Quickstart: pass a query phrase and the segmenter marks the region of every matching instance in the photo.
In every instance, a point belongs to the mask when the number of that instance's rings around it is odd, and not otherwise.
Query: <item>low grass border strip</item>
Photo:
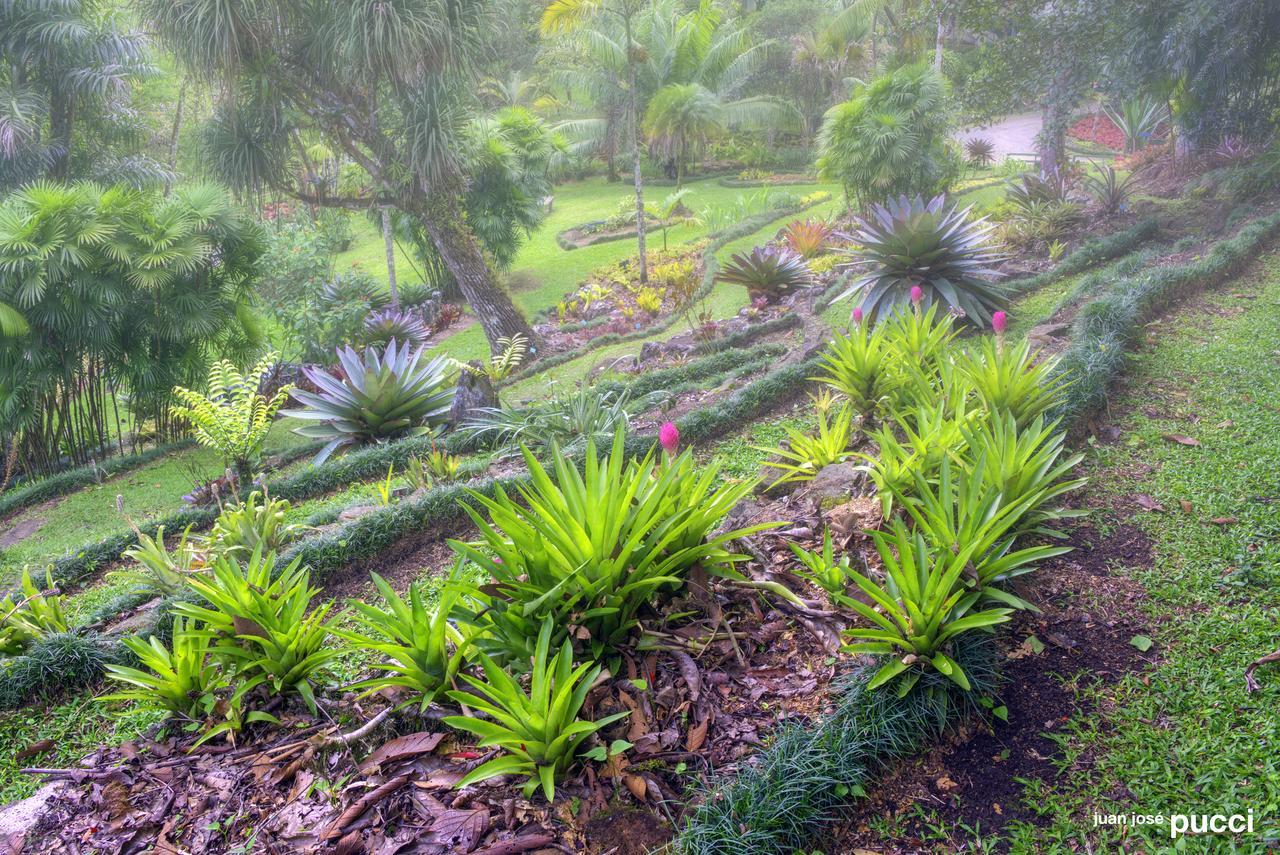
[[[83,487],[98,483],[152,462],[171,453],[195,446],[194,440],[187,439],[165,444],[132,454],[108,457],[102,461],[62,471],[35,481],[17,486],[0,494],[0,519],[29,506],[68,494]]]
[[[1233,236],[1214,245],[1210,251],[1195,261],[1184,265],[1151,268],[1115,282],[1108,291],[1081,309],[1075,319],[1071,344],[1061,356],[1055,372],[1069,382],[1066,398],[1057,411],[1067,424],[1077,427],[1085,418],[1105,406],[1109,384],[1124,366],[1128,348],[1140,334],[1144,324],[1173,301],[1191,291],[1222,282],[1251,262],[1261,247],[1280,234],[1280,211],[1247,223]]]
[[[736,855],[745,851],[758,855],[785,855],[808,850],[838,812],[852,803],[890,761],[907,756],[941,735],[947,724],[957,717],[977,711],[973,700],[996,689],[995,650],[988,637],[972,635],[956,654],[973,686],[973,692],[961,692],[935,673],[922,678],[917,687],[901,699],[891,691],[867,690],[867,684],[877,671],[875,666],[860,666],[835,684],[835,707],[813,725],[791,722],[781,725],[766,748],[747,761],[736,775],[713,777],[674,842],[674,850],[685,855]]]
[[[1128,253],[1144,243],[1154,239],[1160,233],[1157,218],[1147,218],[1122,231],[1088,241],[1066,256],[1051,268],[1034,275],[1011,280],[1004,283],[1011,295],[1023,296],[1068,276],[1072,276]]]

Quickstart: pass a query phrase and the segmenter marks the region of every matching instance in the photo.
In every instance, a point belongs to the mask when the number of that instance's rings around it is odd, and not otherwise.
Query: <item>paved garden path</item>
[[[957,133],[956,137],[962,142],[975,137],[983,137],[991,140],[994,146],[995,159],[998,162],[1010,154],[1028,154],[1035,151],[1035,139],[1042,126],[1041,115],[1037,112],[1009,115],[987,126],[967,129]]]

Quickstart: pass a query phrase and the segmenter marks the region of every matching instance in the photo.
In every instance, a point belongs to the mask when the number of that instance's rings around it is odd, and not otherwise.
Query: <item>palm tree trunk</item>
[[[185,95],[189,81],[184,77],[180,86],[170,140],[168,165],[171,175],[176,175],[176,170],[178,154],[178,144],[182,121]],[[170,178],[166,178],[164,190],[164,197],[170,196],[172,182]]]
[[[632,53],[631,20],[628,16],[625,20],[627,58],[628,64],[628,97],[631,122],[634,184],[635,189],[638,257],[638,278],[641,285],[648,283],[643,185],[641,166],[641,133],[637,98],[636,63]]]
[[[396,274],[395,247],[391,223],[390,206],[384,205],[381,208],[381,222],[385,248],[390,296],[393,309],[399,310],[399,301]]]
[[[508,294],[497,286],[475,238],[467,228],[459,200],[452,194],[437,192],[423,202],[417,211],[433,244],[480,323],[492,350],[499,353],[498,339],[522,334],[530,344],[530,359],[537,358],[540,341],[529,324],[512,302]]]

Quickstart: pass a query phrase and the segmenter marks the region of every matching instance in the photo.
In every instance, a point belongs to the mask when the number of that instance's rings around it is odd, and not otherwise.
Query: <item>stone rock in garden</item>
[[[817,509],[824,509],[847,503],[855,494],[860,492],[866,478],[865,473],[859,470],[855,464],[846,462],[827,465],[819,470],[812,480],[806,483],[800,492],[800,496],[812,503]]]
[[[873,496],[856,496],[849,501],[831,508],[826,513],[826,519],[829,527],[835,536],[846,539],[860,532],[878,527],[882,520],[882,506],[880,500]]]
[[[53,803],[69,785],[66,781],[55,781],[43,785],[31,797],[0,807],[0,851],[11,852],[21,852],[26,835],[35,828],[43,816]]]
[[[339,514],[338,520],[345,523],[359,518],[368,514],[377,509],[378,505],[371,503],[366,503],[353,506],[342,510]]]
[[[664,345],[660,342],[652,341],[645,341],[642,345],[638,358],[638,365],[642,367],[662,359],[665,351]]]
[[[1069,338],[1072,323],[1066,322],[1050,322],[1033,326],[1027,333],[1027,340],[1033,350],[1053,345],[1057,341]]]
[[[161,602],[161,597],[156,597],[142,605],[126,616],[110,624],[104,628],[104,634],[121,637],[131,635],[137,635],[145,631],[152,629],[155,621],[154,612]]]
[[[449,416],[451,424],[456,427],[471,418],[478,408],[495,408],[499,405],[497,392],[487,375],[479,371],[464,370],[460,373],[454,399]],[[478,369],[484,368],[480,362],[472,361],[469,365]]]

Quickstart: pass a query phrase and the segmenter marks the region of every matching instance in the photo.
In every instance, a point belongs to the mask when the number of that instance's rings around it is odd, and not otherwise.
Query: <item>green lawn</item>
[[[608,182],[599,177],[557,186],[553,209],[541,227],[526,241],[512,266],[511,274],[517,281],[531,284],[512,293],[517,305],[530,315],[554,305],[596,269],[635,252],[635,239],[613,241],[566,252],[555,242],[556,234],[568,228],[611,215],[621,200],[632,192],[629,184]],[[386,281],[385,251],[381,236],[367,221],[355,219],[356,237],[351,249],[337,257],[338,267],[357,263],[381,281]],[[722,187],[714,178],[689,183],[685,204],[697,213],[705,205],[729,205],[740,197],[748,197],[760,190]],[[474,324],[445,338],[438,350],[464,360],[484,357],[489,352],[481,329]],[[668,245],[687,243],[705,236],[705,226],[681,223],[668,231]],[[837,185],[816,183],[772,188],[774,192],[800,196],[823,190],[838,196],[841,191]],[[646,199],[659,203],[675,189],[671,187],[647,187]],[[398,275],[406,281],[420,281],[404,261],[397,261]],[[661,234],[655,231],[650,237],[649,246],[661,246]]]
[[[212,478],[222,470],[221,460],[215,452],[202,447],[192,447],[98,484],[79,490],[53,502],[50,507],[40,506],[28,509],[5,522],[4,530],[39,519],[44,522],[34,534],[7,548],[0,550],[0,579],[8,579],[25,564],[49,561],[81,546],[122,530],[128,524],[116,511],[117,496],[123,497],[125,512],[137,522],[168,514],[182,507],[182,496],[193,487],[197,479]],[[268,437],[265,448],[268,453],[276,453],[306,441],[290,432],[298,420],[287,419],[277,422]]]
[[[1059,787],[1036,782],[1023,799],[1043,815],[1048,827],[1014,826],[1007,842],[1013,852],[1115,851],[1262,852],[1280,841],[1280,716],[1280,668],[1265,665],[1258,673],[1261,691],[1247,694],[1242,673],[1251,660],[1280,647],[1280,519],[1276,461],[1280,459],[1280,378],[1276,319],[1280,314],[1280,255],[1272,252],[1241,278],[1217,290],[1211,298],[1149,327],[1157,343],[1135,356],[1122,407],[1122,441],[1099,447],[1091,481],[1137,513],[1134,520],[1154,541],[1152,566],[1119,568],[1146,587],[1144,606],[1155,628],[1154,669],[1126,677],[1117,687],[1101,690],[1093,707],[1107,712],[1076,718],[1063,740],[1065,774]],[[1244,813],[1251,808],[1257,818],[1255,835],[1183,838],[1173,846],[1167,826],[1093,829],[1090,813]],[[1152,496],[1167,512],[1143,511],[1134,503],[1135,494]],[[1168,441],[1167,434],[1191,435],[1198,447]]]

